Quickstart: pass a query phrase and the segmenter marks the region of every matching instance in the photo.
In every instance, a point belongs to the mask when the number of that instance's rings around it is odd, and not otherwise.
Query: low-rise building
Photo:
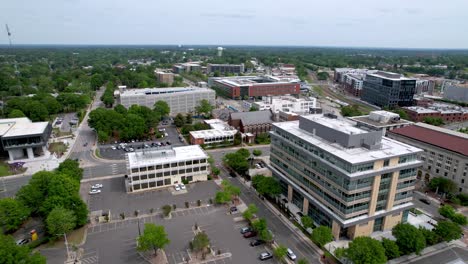
[[[191,146],[173,147],[162,147],[155,149],[145,149],[126,154],[126,160],[127,174],[125,182],[127,192],[135,192],[166,187],[185,182],[189,182],[206,181],[210,171],[210,166],[208,162],[208,156],[199,145],[192,145]]]
[[[263,110],[265,111],[242,112],[238,112],[230,113],[229,121],[229,125],[240,131],[240,132],[245,134],[250,133],[255,136],[264,133],[268,133],[271,129],[274,117],[270,110]]]
[[[275,123],[270,133],[271,139],[270,161],[273,174],[280,182],[284,199],[280,199],[280,203],[287,203],[287,207],[297,207],[302,214],[310,216],[317,225],[330,226],[335,240],[345,237],[352,239],[358,236],[369,236],[372,232],[391,230],[396,224],[406,221],[410,209],[414,206],[412,202],[414,185],[417,175],[417,169],[421,164],[416,155],[423,150],[382,136],[381,131],[372,131],[356,127],[351,121],[334,117],[330,115],[310,115],[299,117],[299,121]]]
[[[233,74],[239,74],[244,72],[245,71],[244,64],[208,64],[207,67],[207,72],[208,74],[218,72],[222,74],[232,73]]]
[[[426,79],[418,79],[416,82],[416,90],[415,94],[427,94],[432,95],[434,91],[435,87],[435,82],[434,80]]]
[[[33,159],[37,157],[42,156],[48,151],[48,142],[52,129],[51,124],[47,122],[33,122],[29,119],[25,117],[21,118],[0,119],[0,138],[1,144],[0,149],[1,153],[8,152],[9,160],[12,161],[22,159]]]
[[[209,120],[205,120],[204,123],[208,124],[211,129],[195,131],[190,131],[190,143],[194,145],[202,145],[224,144],[222,143],[233,144],[235,135],[238,131],[222,120],[218,119],[211,119]]]
[[[421,106],[405,107],[401,108],[409,115],[410,119],[416,122],[422,122],[426,117],[441,118],[445,123],[458,122],[462,122],[468,120],[468,109],[459,106],[441,103],[433,103],[427,103],[427,106],[423,107]]]
[[[155,74],[158,82],[163,83],[170,85],[172,85],[172,84],[174,80],[174,74],[172,73],[164,72],[160,71],[156,71]]]
[[[289,112],[301,115],[310,113],[310,108],[316,108],[317,106],[316,98],[311,97],[307,98],[298,98],[291,96],[264,96],[261,101],[252,102],[252,106],[256,108],[261,111],[266,110],[270,110],[274,113],[283,112]]]
[[[393,130],[388,133],[388,136],[402,142],[406,143],[424,150],[424,152],[419,154],[419,159],[423,161],[422,171],[422,175],[427,180],[433,177],[442,177],[454,181],[458,186],[458,191],[468,193],[468,135],[450,130],[422,123],[418,123],[413,125]]]
[[[179,74],[180,73],[185,73],[197,71],[201,71],[202,66],[201,68],[200,62],[189,62],[185,63],[179,63],[174,65],[172,69],[173,73]]]
[[[462,102],[468,102],[468,82],[466,83],[461,83],[457,84],[453,83],[454,84],[445,85],[443,94],[444,98],[455,101]]]
[[[385,111],[373,111],[368,115],[350,117],[349,119],[356,122],[358,127],[370,129],[376,131],[381,131],[383,136],[384,136],[388,133],[386,132],[394,129],[399,128],[413,124],[413,122],[406,120],[400,118],[399,114],[391,112]]]
[[[207,100],[211,105],[215,105],[215,97],[216,95],[214,90],[206,88],[192,87],[174,87],[172,88],[154,88],[132,89],[122,89],[118,95],[118,100],[124,107],[128,108],[132,105],[140,105],[148,107],[152,109],[157,101],[164,101],[170,106],[170,115],[175,115],[179,113],[188,113],[195,112],[195,107],[199,105],[202,100]]]

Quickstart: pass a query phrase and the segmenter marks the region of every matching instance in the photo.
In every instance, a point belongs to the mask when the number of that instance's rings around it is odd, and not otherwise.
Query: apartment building
[[[135,192],[166,187],[186,181],[189,182],[206,181],[210,171],[210,166],[208,162],[208,156],[199,145],[192,145],[191,146],[173,147],[162,147],[155,149],[145,149],[126,154],[126,161],[127,173],[125,183],[127,192]]]
[[[298,98],[291,96],[264,96],[261,101],[252,102],[252,106],[257,108],[259,111],[266,110],[270,110],[274,113],[283,112],[290,112],[298,114],[306,114],[310,113],[310,108],[316,108],[317,106],[316,98],[311,97],[307,98]]]
[[[456,106],[457,107],[453,107],[445,106],[442,104],[438,104],[434,103],[426,107],[417,106],[407,107],[402,108],[408,115],[412,121],[418,122],[422,122],[427,117],[437,118],[441,118],[445,123],[456,122],[462,122],[468,120],[468,109]]]
[[[159,71],[155,71],[155,74],[158,82],[163,83],[170,85],[172,85],[172,84],[174,80],[174,74],[172,73],[165,72]]]
[[[343,81],[345,91],[354,96],[359,97],[360,97],[362,93],[362,89],[365,76],[364,74],[353,74],[349,73],[344,75],[344,83]]]
[[[244,64],[208,64],[207,67],[207,73],[209,74],[211,73],[218,72],[222,74],[229,74],[227,73],[238,74],[242,73],[245,71]]]
[[[368,115],[350,117],[349,119],[357,123],[357,127],[364,128],[382,132],[382,136],[386,135],[388,131],[398,128],[407,126],[413,124],[413,122],[406,120],[400,118],[399,114],[391,112],[385,111],[373,111]]]
[[[417,168],[423,163],[416,158],[421,149],[382,136],[381,131],[369,131],[355,126],[349,120],[337,119],[330,115],[309,115],[299,117],[299,121],[274,123],[270,133],[272,141],[270,158],[273,175],[279,179],[286,200],[301,210],[304,215],[309,215],[316,224],[330,226],[335,239],[342,237],[354,238],[358,236],[367,236],[376,231],[389,230],[399,223],[406,221],[409,209],[413,207],[412,200],[414,185],[417,175]]]
[[[413,97],[416,90],[416,79],[407,78],[397,73],[378,71],[378,72],[366,75],[363,85],[361,99],[369,103],[382,107],[411,106],[413,103]]]
[[[388,133],[388,136],[402,142],[406,143],[424,150],[425,151],[419,154],[419,159],[425,163],[421,168],[423,177],[427,180],[433,177],[441,177],[449,179],[455,182],[458,186],[458,192],[468,193],[468,135],[450,130],[422,123],[415,123],[417,124],[406,127],[393,130]]]
[[[199,105],[202,100],[208,100],[210,104],[215,105],[215,91],[207,88],[189,87],[176,87],[172,88],[156,88],[134,89],[123,89],[119,91],[118,100],[124,107],[128,108],[132,105],[139,105],[146,106],[152,109],[157,101],[163,101],[167,102],[170,108],[170,115],[174,116],[179,113],[186,113],[195,112],[195,107]]]

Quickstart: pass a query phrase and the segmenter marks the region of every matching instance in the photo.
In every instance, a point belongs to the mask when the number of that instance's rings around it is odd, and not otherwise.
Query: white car
[[[112,150],[116,150],[117,149],[116,146],[112,146],[111,148]]]
[[[99,189],[93,189],[88,193],[91,194],[96,194],[101,193],[101,190]]]
[[[174,185],[175,192],[176,191],[180,191],[181,190],[178,184]]]
[[[90,187],[93,189],[98,189],[103,187],[103,185],[98,183],[99,184],[95,184]]]
[[[186,186],[182,183],[180,184],[179,185],[180,189],[182,190],[186,190]]]
[[[292,250],[288,248],[287,251],[287,256],[292,260],[296,260],[297,257],[296,256]]]

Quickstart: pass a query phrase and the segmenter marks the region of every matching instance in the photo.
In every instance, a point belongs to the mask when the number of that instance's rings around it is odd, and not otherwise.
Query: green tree
[[[263,175],[257,175],[252,178],[252,186],[256,189],[259,194],[264,195],[273,196],[277,195],[281,193],[281,186],[279,182],[279,181],[272,177],[267,177]]]
[[[409,116],[403,109],[399,109],[395,111],[398,115],[399,113],[400,118],[403,119],[408,120],[409,118]]]
[[[25,206],[22,202],[16,199],[12,198],[4,198],[0,200],[0,227],[2,227],[4,231],[9,232],[17,230],[22,223],[28,218],[31,212],[29,208]]]
[[[453,207],[449,205],[445,205],[439,208],[439,213],[443,216],[449,219],[450,219],[456,223],[461,225],[465,225],[467,224],[467,220],[465,216],[462,214],[461,213],[457,213]]]
[[[310,216],[306,215],[305,215],[301,217],[301,222],[303,226],[305,229],[312,228],[313,228],[314,225],[313,220]]]
[[[252,153],[254,156],[258,156],[262,155],[262,151],[258,149],[254,149],[252,152]]]
[[[37,213],[42,204],[46,197],[48,189],[49,182],[54,174],[53,172],[41,171],[34,174],[30,180],[28,184],[20,188],[16,195],[17,199],[29,208],[31,209],[33,214]]]
[[[14,109],[9,113],[8,118],[17,118],[26,117],[26,115],[20,110],[18,109]]]
[[[51,211],[47,217],[46,222],[47,230],[49,234],[53,237],[57,237],[72,230],[76,225],[76,217],[73,212],[62,207],[56,207]]]
[[[453,222],[449,221],[439,221],[436,226],[434,230],[434,234],[435,233],[439,236],[445,241],[450,242],[448,241],[459,239],[461,236],[462,232],[463,232],[461,227],[457,224]]]
[[[282,245],[279,245],[274,249],[273,254],[278,260],[282,261],[286,255],[287,253],[287,249],[286,247]]]
[[[372,238],[368,237],[357,237],[349,244],[349,248],[345,250],[345,254],[354,264],[366,264],[370,263],[377,264],[383,264],[387,262],[387,258],[385,254],[385,250],[381,242]]]
[[[231,196],[228,192],[224,191],[218,191],[215,196],[215,202],[219,204],[225,204],[231,201]]]
[[[212,111],[214,108],[210,103],[208,100],[204,99],[200,101],[198,106],[195,107],[195,111],[199,114],[202,114],[206,116],[211,116]]]
[[[0,264],[26,263],[31,264],[46,264],[46,258],[38,253],[37,252],[32,254],[30,248],[26,246],[17,246],[13,237],[4,235],[0,231]]]
[[[259,235],[260,239],[266,242],[271,243],[273,240],[273,235],[270,230],[266,229],[262,229],[264,230],[260,230]]]
[[[263,230],[267,230],[267,224],[266,220],[267,219],[262,218],[258,219],[253,222],[252,223],[252,227],[255,231],[259,233]]]
[[[329,76],[327,72],[325,72],[321,71],[323,72],[318,72],[317,75],[317,79],[320,80],[327,80]]]
[[[205,232],[198,232],[200,233],[196,234],[192,241],[192,245],[193,249],[195,252],[199,252],[204,250],[210,245],[210,241],[209,238]]]
[[[229,167],[235,171],[240,174],[243,174],[248,171],[249,167],[249,164],[245,156],[237,152],[233,153],[230,153],[226,154],[223,158],[223,160]]]
[[[166,217],[168,217],[170,214],[172,210],[172,206],[168,205],[164,205],[162,208],[163,212],[163,215]]]
[[[319,226],[313,230],[312,235],[311,237],[313,241],[321,247],[322,247],[329,242],[331,242],[333,239],[333,235],[331,230],[332,229],[326,226]]]
[[[163,248],[171,242],[167,237],[167,234],[163,226],[158,226],[152,223],[145,223],[144,231],[142,235],[137,238],[138,242],[137,251],[146,251],[152,249],[154,250],[154,254],[157,255],[157,250]]]
[[[421,231],[415,227],[409,224],[405,223],[398,223],[392,230],[392,234],[397,240],[396,242],[400,250],[401,255],[409,254],[414,252],[418,254],[425,248],[426,244],[425,238]]]
[[[346,117],[359,116],[364,114],[359,110],[359,109],[358,105],[348,105],[350,106],[345,106],[341,107],[341,114]]]
[[[178,127],[182,127],[186,122],[184,115],[180,113],[178,113],[174,119],[174,124]]]
[[[160,117],[164,117],[170,114],[170,108],[166,101],[157,101],[154,105],[154,109],[153,109],[155,113],[157,113]]]
[[[254,106],[251,106],[249,110],[251,112],[259,111],[258,107]]]
[[[419,227],[420,232],[422,233],[425,238],[426,244],[428,246],[434,245],[440,241],[440,237],[432,230],[429,230],[423,227]]]
[[[193,118],[191,113],[187,113],[185,117],[185,120],[187,124],[192,124],[193,122]]]
[[[75,160],[69,159],[67,159],[61,163],[57,169],[57,172],[64,174],[70,177],[79,182],[82,178],[83,173],[83,169],[79,167],[79,162]]]
[[[444,178],[440,177],[434,177],[436,178],[432,178],[429,183],[429,187],[430,189],[435,191],[437,190],[444,193],[453,193],[457,190],[457,186],[456,183],[449,179]]]
[[[255,138],[255,142],[258,144],[270,144],[270,141],[271,143],[270,137],[268,133],[259,133],[261,134],[257,134]]]
[[[248,208],[244,211],[243,216],[246,220],[250,221],[252,220],[254,215],[258,212],[258,209],[256,205],[254,204],[249,204]]]
[[[440,126],[444,124],[443,119],[439,117],[424,117],[423,122],[428,124],[436,126]]]
[[[390,260],[396,258],[397,258],[401,255],[400,254],[398,246],[395,241],[385,238],[383,238],[382,241],[382,245],[385,250],[385,256]]]

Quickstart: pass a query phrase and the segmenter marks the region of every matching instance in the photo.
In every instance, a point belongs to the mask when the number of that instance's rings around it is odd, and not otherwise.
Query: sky
[[[468,0],[286,0],[155,0],[2,0],[0,7],[0,23],[9,25],[13,44],[142,44],[146,45],[173,44],[243,45],[368,47],[462,49],[468,49]],[[5,28],[2,24],[0,39],[0,44],[9,44]]]

